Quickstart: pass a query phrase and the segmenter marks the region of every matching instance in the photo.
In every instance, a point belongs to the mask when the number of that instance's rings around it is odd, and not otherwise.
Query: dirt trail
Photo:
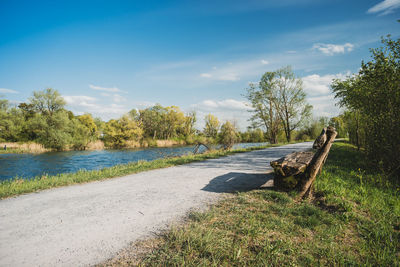
[[[270,171],[269,162],[294,151],[301,151],[311,147],[311,142],[306,142],[233,155],[232,156],[163,169],[155,170],[102,181],[53,189],[21,196],[0,201],[0,266],[84,266],[96,264],[109,258],[133,241],[150,235],[166,227],[169,223],[182,217],[191,209],[201,208],[229,192],[254,189],[271,182],[271,175],[265,175]]]

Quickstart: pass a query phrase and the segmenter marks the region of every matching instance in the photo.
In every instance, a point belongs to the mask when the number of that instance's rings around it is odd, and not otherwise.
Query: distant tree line
[[[164,107],[158,104],[152,107],[140,110],[133,109],[118,119],[112,119],[106,122],[98,118],[93,118],[91,114],[76,115],[65,108],[66,102],[57,91],[50,88],[45,90],[34,92],[27,102],[12,106],[6,99],[0,99],[0,142],[35,142],[41,144],[46,148],[57,150],[73,149],[78,150],[85,150],[91,142],[102,141],[106,147],[117,148],[146,145],[155,146],[157,140],[176,140],[183,144],[206,143],[223,143],[225,148],[230,148],[234,143],[242,141],[247,142],[265,142],[264,133],[259,129],[249,130],[243,133],[239,132],[235,124],[228,121],[222,124],[217,117],[210,114],[205,117],[205,126],[202,131],[195,129],[197,118],[195,112],[184,113],[176,106]]]

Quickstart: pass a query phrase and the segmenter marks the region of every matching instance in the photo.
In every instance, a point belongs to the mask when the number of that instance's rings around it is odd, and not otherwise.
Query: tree
[[[142,138],[143,130],[137,125],[136,121],[132,120],[129,116],[124,116],[117,120],[113,119],[106,123],[104,131],[104,139],[106,146],[117,148],[121,148],[126,146],[127,142],[131,140],[134,141],[138,141]]]
[[[238,132],[235,128],[233,124],[228,121],[227,121],[221,126],[221,130],[219,134],[219,143],[221,143],[224,147],[225,150],[231,149],[236,142],[240,141],[240,136]]]
[[[216,138],[220,127],[220,123],[217,117],[214,116],[210,114],[209,114],[205,116],[205,124],[204,133],[207,137]]]
[[[87,146],[90,142],[95,141],[98,137],[99,133],[98,132],[97,126],[93,118],[90,114],[85,114],[71,119],[72,126],[71,129],[71,141],[75,149],[85,150]]]
[[[357,112],[361,123],[358,126],[365,136],[365,150],[371,162],[391,173],[400,173],[400,115],[400,39],[392,40],[390,34],[386,39],[382,39],[383,46],[375,49],[371,49],[372,56],[372,60],[368,62],[362,62],[359,73],[344,80],[335,80],[331,86],[333,91],[341,106],[348,108],[352,113]]]
[[[28,123],[31,130],[37,137],[36,141],[48,148],[59,150],[63,150],[69,145],[70,145],[72,140],[71,135],[71,122],[66,111],[59,111],[61,112],[54,113],[53,116],[48,116],[38,113],[31,119],[30,119]]]
[[[276,144],[278,141],[278,136],[280,129],[281,123],[280,118],[276,109],[274,102],[276,91],[276,85],[275,72],[266,72],[261,78],[259,84],[251,83],[247,89],[246,97],[251,103],[253,109],[250,111],[254,113],[251,120],[255,127],[262,126],[266,128],[267,132],[267,136],[271,144]]]
[[[191,111],[185,116],[184,127],[184,135],[186,136],[190,136],[194,134],[195,133],[195,129],[194,126],[197,120],[196,113],[195,111]]]
[[[287,141],[291,142],[291,133],[303,123],[305,119],[309,118],[311,115],[312,106],[306,103],[306,95],[302,87],[302,79],[297,79],[289,65],[274,72],[274,82],[276,90],[276,93],[273,101],[278,115],[282,123]]]
[[[58,92],[58,91],[51,88],[49,88],[43,91],[36,91],[33,93],[33,97],[30,98],[30,102],[38,112],[40,112],[44,115],[53,116],[54,113],[63,109],[66,103],[65,101]]]

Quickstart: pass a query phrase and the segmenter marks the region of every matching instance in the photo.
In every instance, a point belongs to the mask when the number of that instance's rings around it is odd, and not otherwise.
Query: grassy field
[[[189,215],[185,224],[173,227],[168,231],[156,238],[135,244],[104,265],[119,266],[137,265],[144,266],[297,266],[340,266],[344,265],[393,266],[400,266],[400,208],[399,187],[386,181],[380,173],[368,169],[361,153],[347,143],[334,143],[326,164],[316,183],[316,194],[313,200],[301,202],[295,202],[292,194],[270,190],[257,190],[232,194],[227,199],[212,207],[207,212],[194,212]]]
[[[119,165],[99,170],[91,170],[93,171],[82,170],[75,173],[65,173],[53,176],[47,176],[45,175],[27,180],[17,177],[11,180],[0,182],[0,199],[27,193],[34,192],[46,189],[100,180],[127,175],[144,171],[168,167],[185,164],[192,162],[221,157],[236,153],[240,153],[269,147],[278,146],[284,144],[277,144],[275,145],[269,145],[244,149],[239,149],[227,151],[212,151],[203,154],[191,155],[154,160],[155,161],[142,161]]]

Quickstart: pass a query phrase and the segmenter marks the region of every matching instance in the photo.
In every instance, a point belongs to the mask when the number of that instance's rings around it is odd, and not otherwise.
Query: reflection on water
[[[158,148],[129,149],[123,150],[76,151],[56,152],[51,152],[39,154],[0,154],[0,180],[5,180],[16,177],[29,178],[45,174],[54,175],[61,173],[71,172],[75,172],[81,169],[92,170],[96,170],[121,164],[143,160],[149,161],[161,158],[185,155],[193,152],[194,146],[184,146],[180,147]],[[234,146],[234,148],[243,148],[253,146],[258,146],[265,143],[242,143]]]

